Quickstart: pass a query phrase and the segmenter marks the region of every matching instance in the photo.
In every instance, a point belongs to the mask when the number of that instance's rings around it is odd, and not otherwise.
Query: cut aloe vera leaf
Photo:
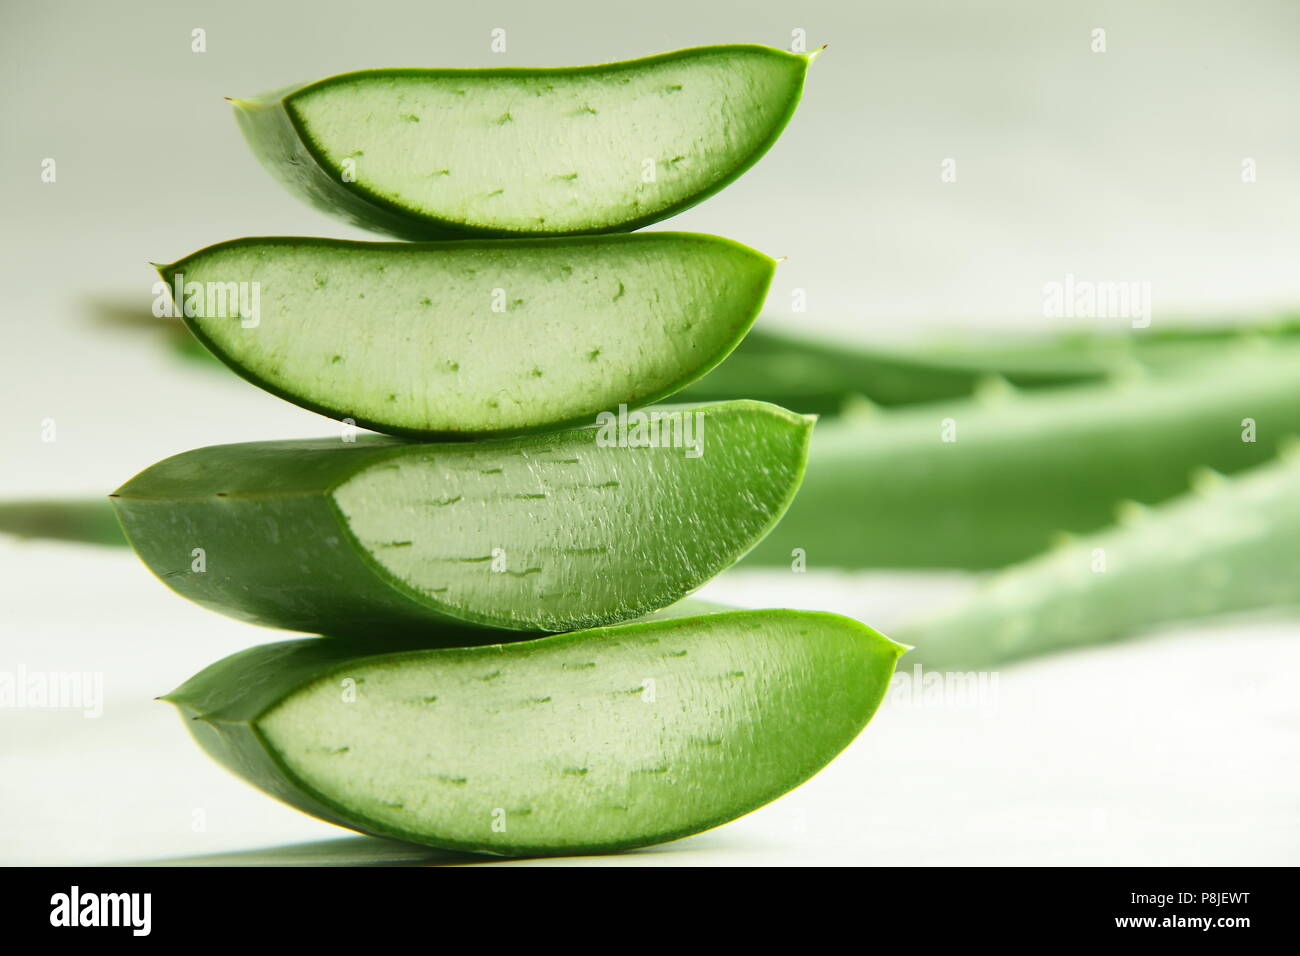
[[[258,158],[286,188],[323,210],[362,227],[412,240],[461,236],[564,235],[634,230],[682,211],[724,187],[753,165],[774,143],[796,109],[811,57],[752,44],[699,48],[609,65],[554,69],[387,69],[345,74],[247,100],[233,100],[239,124]]]
[[[320,818],[367,833],[453,849],[512,855],[564,854],[614,851],[671,840],[720,825],[769,802],[812,776],[853,740],[881,702],[902,647],[854,620],[818,612],[766,610],[679,617],[482,647],[419,649],[387,639],[308,639],[252,648],[212,665],[166,698],[179,707],[198,742],[219,762],[273,796]]]
[[[163,461],[124,484],[113,499],[131,544],[153,571],[175,591],[214,610],[252,622],[306,632],[340,634],[426,630],[430,622],[453,621],[514,630],[560,631],[626,620],[666,606],[729,566],[769,531],[793,497],[803,474],[812,421],[763,402],[734,402],[696,408],[657,408],[630,413],[626,430],[616,423],[521,438],[462,443],[412,444],[368,435],[351,444],[335,440],[254,443],[200,448]],[[654,439],[660,447],[631,445]]]
[[[296,238],[242,239],[211,246],[159,271],[171,289],[189,289],[186,321],[196,336],[234,372],[295,404],[383,432],[418,437],[465,437],[513,433],[592,421],[601,410],[646,404],[668,396],[721,361],[749,329],[762,304],[775,267],[774,260],[730,240],[699,234],[655,233],[625,236],[431,243],[368,243]],[[206,291],[243,289],[246,317],[231,307],[232,297]]]

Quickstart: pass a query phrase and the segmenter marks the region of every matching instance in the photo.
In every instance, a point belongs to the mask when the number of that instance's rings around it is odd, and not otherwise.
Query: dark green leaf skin
[[[1296,357],[1286,350],[1224,350],[1218,361],[1125,384],[1108,384],[944,402],[827,423],[817,431],[802,492],[778,527],[750,554],[749,563],[789,566],[793,549],[804,549],[807,567],[997,568],[1045,551],[1057,534],[1094,532],[1112,522],[1117,504],[1128,498],[1149,505],[1186,492],[1192,471],[1204,467],[1231,474],[1270,460],[1283,440],[1300,431],[1300,382]],[[1243,442],[1244,419],[1256,422],[1255,442]],[[954,422],[956,441],[943,442],[944,420]]]
[[[165,698],[179,707],[195,737],[210,755],[260,789],[310,814],[361,832],[450,849],[518,856],[613,852],[672,840],[726,823],[776,798],[814,775],[859,733],[882,700],[902,647],[855,621],[819,612],[774,610],[732,612],[651,620],[506,644],[430,649],[387,637],[307,639],[253,648],[214,664]],[[506,803],[509,826],[493,828],[493,810]],[[396,740],[386,729],[390,720],[402,720],[409,734]],[[356,700],[345,702],[334,693],[351,677]],[[458,639],[432,630],[422,637],[425,644]],[[509,733],[477,727],[488,720],[509,723]],[[347,764],[320,766],[322,750]],[[412,699],[403,689],[414,686],[429,696]],[[648,678],[658,690],[648,697],[641,692]]]
[[[1278,459],[1230,479],[1202,471],[1188,494],[1149,509],[1134,505],[1123,509],[1118,525],[1082,538],[1067,538],[1049,552],[996,573],[950,605],[920,616],[897,632],[900,639],[916,644],[915,662],[927,668],[977,670],[1053,652],[1130,637],[1158,625],[1240,611],[1300,605],[1300,447],[1290,443]]]
[[[787,125],[798,104],[811,55],[799,55],[764,46],[742,44],[693,48],[629,61],[593,66],[539,69],[519,68],[468,70],[389,69],[360,71],[301,84],[260,97],[232,100],[237,121],[255,155],[285,188],[324,212],[360,227],[408,240],[437,240],[472,237],[493,238],[533,235],[572,235],[631,231],[672,216],[699,203],[737,179],[766,153]],[[662,64],[688,64],[703,57],[728,56],[740,70],[747,59],[779,64],[788,74],[785,100],[762,142],[728,167],[719,169],[707,185],[667,206],[642,212],[633,208],[594,211],[606,223],[587,229],[553,231],[540,225],[533,228],[496,229],[418,211],[366,188],[361,182],[345,182],[341,165],[314,144],[295,108],[295,99],[319,89],[365,79],[420,77],[436,84],[495,77],[533,83],[540,87],[564,83],[567,78],[607,76],[611,86],[617,86],[622,76]],[[450,138],[461,134],[454,127],[445,132]]]
[[[284,257],[321,256],[325,271],[342,256],[365,255],[382,260],[395,271],[446,268],[448,259],[476,261],[474,256],[511,257],[515,265],[537,272],[539,289],[557,283],[548,274],[565,262],[601,264],[616,254],[642,260],[657,286],[647,279],[646,288],[666,304],[654,313],[635,316],[662,346],[676,347],[671,376],[662,372],[613,384],[602,380],[611,374],[588,362],[585,347],[577,347],[597,316],[569,307],[532,317],[525,324],[534,350],[546,341],[573,338],[574,352],[545,379],[545,390],[521,392],[528,415],[508,422],[489,421],[489,412],[451,414],[445,411],[460,390],[440,371],[450,356],[439,351],[438,341],[413,346],[394,330],[425,331],[423,324],[410,328],[412,314],[374,313],[355,303],[331,311],[332,319],[347,318],[335,336],[322,340],[302,333],[270,349],[276,360],[258,371],[268,349],[254,347],[241,360],[221,338],[237,318],[186,314],[182,320],[203,348],[246,381],[302,408],[381,433],[422,440],[454,440],[524,434],[586,424],[601,410],[623,404],[636,408],[668,398],[715,367],[741,342],[759,313],[774,273],[777,261],[739,243],[714,235],[665,231],[616,236],[403,243],[360,242],[304,237],[248,237],[215,244],[157,269],[168,289],[199,274],[210,280],[263,284],[263,278]],[[302,380],[314,381],[330,351],[355,352],[364,360],[381,348],[411,351],[422,362],[413,381],[395,381],[391,370],[333,379],[324,394],[303,393]],[[382,385],[425,409],[414,418],[357,398],[357,394]],[[462,303],[454,318],[470,327],[481,322],[491,282],[486,283],[478,300]],[[524,377],[480,382],[481,403]],[[230,265],[210,266],[233,254],[255,256],[258,265],[230,271]],[[478,350],[502,346],[501,332],[476,328]],[[376,273],[366,291],[381,292],[395,283]],[[305,309],[312,305],[297,294],[286,296],[285,307]],[[685,317],[697,332],[691,334],[673,325]],[[678,295],[693,308],[669,305]],[[520,352],[530,343],[523,340],[511,343]],[[563,413],[546,405],[554,397]],[[277,318],[266,316],[267,330]],[[669,275],[658,271],[671,262]],[[698,289],[709,290],[703,303]],[[238,334],[256,337],[257,329]],[[687,334],[700,335],[692,344]]]
[[[333,619],[338,634],[382,629],[396,622],[409,626],[425,614],[436,622],[446,618],[429,609],[423,609],[395,587],[376,581],[375,572],[342,526],[341,518],[327,496],[330,488],[366,464],[401,447],[385,439],[369,439],[350,448],[335,440],[254,443],[198,449],[158,463],[117,490],[112,499],[130,543],[149,568],[174,591],[208,608],[245,621],[303,631],[320,630],[319,625]],[[201,547],[210,570],[194,572],[192,551]]]
[[[304,140],[283,99],[296,91],[296,87],[282,93],[246,101],[234,101],[236,119],[255,156],[287,190],[305,200],[317,209],[361,228],[408,240],[432,240],[464,238],[470,233],[439,223],[413,223],[408,213],[394,208],[380,197],[369,196],[353,184],[345,184],[338,169],[329,169],[313,152]]]
[[[474,443],[414,444],[383,438],[252,443],[196,449],[158,463],[121,487],[112,498],[128,537],[140,557],[170,588],[208,608],[253,623],[316,634],[422,633],[432,624],[458,623],[525,631],[562,631],[632,619],[676,601],[730,565],[769,530],[795,495],[805,464],[812,421],[763,403],[739,402],[683,409],[703,416],[703,455],[688,459],[682,449],[600,447],[596,428]],[[352,515],[339,503],[360,481],[377,481],[407,466],[433,476],[434,491],[420,484],[412,512],[388,491],[368,492]],[[397,568],[406,557],[435,564],[436,581],[427,586]],[[403,542],[367,531],[394,514]],[[482,557],[498,547],[511,556],[507,574]],[[195,548],[203,549],[202,571],[192,563]],[[574,508],[592,518],[574,522]]]

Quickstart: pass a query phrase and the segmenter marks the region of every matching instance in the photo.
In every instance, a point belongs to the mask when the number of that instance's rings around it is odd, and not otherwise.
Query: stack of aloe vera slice
[[[737,177],[773,143],[794,110],[811,57],[754,46],[717,46],[587,69],[391,70],[348,74],[234,105],[253,150],[287,185],[330,213],[413,242],[364,243],[302,238],[247,238],[215,245],[161,269],[196,337],[235,372],[279,396],[347,423],[337,438],[204,447],[157,463],[112,497],[132,546],[171,589],[223,615],[321,636],[252,648],[209,667],[169,696],[210,754],[266,791],[312,814],[357,830],[439,846],[512,855],[617,850],[695,833],[746,813],[806,780],[852,740],[879,705],[902,647],[859,623],[829,614],[789,610],[739,611],[677,602],[751,549],[783,515],[803,476],[813,420],[755,400],[644,408],[703,376],[735,347],[758,314],[776,263],[765,255],[715,235],[628,232],[696,203]],[[386,434],[357,437],[353,424]]]

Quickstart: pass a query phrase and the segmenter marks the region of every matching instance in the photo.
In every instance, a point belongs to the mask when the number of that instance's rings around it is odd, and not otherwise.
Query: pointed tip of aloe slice
[[[907,653],[915,649],[913,645],[907,644],[900,641],[896,640],[883,632],[869,625],[863,624],[869,630],[886,645],[893,652],[896,659],[900,658]]]
[[[908,653],[916,648],[912,645],[903,643],[892,638],[882,632],[864,624],[867,629],[883,644],[884,653],[892,653],[893,659],[895,663]]]
[[[804,54],[810,65],[824,52],[828,49],[830,43],[824,43],[817,49]]]

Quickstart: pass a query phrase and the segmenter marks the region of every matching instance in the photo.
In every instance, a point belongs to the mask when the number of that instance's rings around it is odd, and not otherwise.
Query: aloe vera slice
[[[523,855],[613,851],[670,840],[726,823],[776,798],[816,773],[855,738],[878,707],[903,647],[855,621],[825,613],[768,609],[640,622],[501,645],[424,649],[373,636],[368,640],[306,639],[252,648],[212,665],[166,698],[179,707],[198,742],[217,760],[258,787],[307,813],[362,832],[454,849]]]
[[[730,240],[699,234],[655,233],[613,237],[408,244],[285,238],[244,239],[221,243],[159,269],[170,289],[189,289],[186,321],[196,336],[227,365],[253,383],[303,407],[389,433],[421,437],[479,436],[590,422],[600,410],[641,405],[666,397],[722,360],[748,330],[760,308],[775,267],[774,260]],[[229,306],[233,297],[205,291],[243,289],[244,318]]]
[[[788,505],[802,477],[812,421],[761,402],[735,402],[697,408],[643,410],[653,427],[605,425],[521,438],[445,444],[411,444],[369,435],[349,445],[336,440],[251,443],[195,449],[156,464],[121,487],[113,499],[128,537],[144,561],[169,587],[207,607],[248,621],[294,630],[335,634],[425,630],[431,621],[456,621],[504,629],[558,631],[628,620],[673,602],[730,565],[768,531]],[[195,549],[202,549],[202,570],[195,570]],[[655,439],[661,447],[631,445]],[[629,446],[608,445],[623,437]]]
[[[287,188],[323,210],[361,226],[407,239],[435,239],[453,236],[563,235],[631,230],[664,219],[703,200],[741,175],[771,147],[796,109],[811,56],[750,44],[698,48],[608,65],[554,69],[388,69],[349,73],[247,100],[233,100],[239,124],[258,158]]]

